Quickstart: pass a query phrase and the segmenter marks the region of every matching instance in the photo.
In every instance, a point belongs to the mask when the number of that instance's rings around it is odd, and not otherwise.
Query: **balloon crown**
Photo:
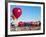
[[[13,10],[12,11],[14,16],[18,19],[22,14],[22,9],[20,8],[13,8]]]

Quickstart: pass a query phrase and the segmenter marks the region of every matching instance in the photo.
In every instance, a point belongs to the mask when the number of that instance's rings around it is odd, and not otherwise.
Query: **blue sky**
[[[20,21],[32,21],[33,20],[38,21],[36,20],[41,21],[41,7],[39,6],[21,6],[15,5],[11,5],[10,8],[11,13],[12,13],[12,9],[15,8],[21,8],[22,10],[22,15],[17,19]]]

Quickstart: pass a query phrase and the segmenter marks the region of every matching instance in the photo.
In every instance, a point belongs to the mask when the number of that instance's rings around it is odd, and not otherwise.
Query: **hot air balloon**
[[[20,8],[13,8],[12,13],[13,11],[13,14],[16,18],[17,20],[22,14],[22,9]]]
[[[13,8],[12,13],[13,13],[12,15],[13,21],[13,23],[16,27],[16,31],[17,29],[18,23],[18,19],[22,14],[22,9],[20,8]]]

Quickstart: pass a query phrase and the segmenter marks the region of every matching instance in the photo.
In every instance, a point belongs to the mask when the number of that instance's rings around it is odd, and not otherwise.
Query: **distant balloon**
[[[20,27],[24,27],[25,26],[25,22],[19,22],[18,25]]]
[[[13,14],[16,18],[17,20],[22,14],[22,9],[20,8],[13,8],[12,13],[13,11]]]

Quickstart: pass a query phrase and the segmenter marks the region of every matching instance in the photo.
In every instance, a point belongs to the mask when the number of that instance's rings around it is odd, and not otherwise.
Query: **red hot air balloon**
[[[22,9],[20,8],[13,8],[12,13],[13,11],[13,14],[16,18],[17,19],[21,16],[22,12]]]
[[[19,22],[18,25],[20,27],[24,27],[25,26],[25,22]]]

